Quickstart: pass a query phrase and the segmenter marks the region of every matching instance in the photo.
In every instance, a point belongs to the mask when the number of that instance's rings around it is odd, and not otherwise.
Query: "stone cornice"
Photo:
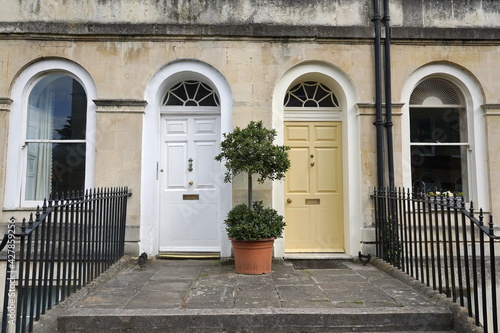
[[[375,110],[376,106],[375,103],[357,103],[358,109],[360,110],[359,115],[367,116],[371,116],[375,115]],[[406,104],[404,103],[392,103],[393,116],[398,116],[402,115],[401,108]],[[385,115],[385,103],[382,103],[382,111]],[[395,111],[399,111],[399,112],[395,112]]]
[[[75,40],[114,39],[118,38],[122,40],[138,38],[168,38],[172,39],[189,37],[229,39],[240,38],[283,38],[312,39],[319,40],[323,39],[362,40],[372,39],[375,31],[371,25],[363,26],[290,25],[278,24],[251,23],[247,24],[238,23],[232,24],[180,24],[158,23],[120,23],[54,22],[34,21],[32,22],[0,22],[0,39],[18,39]],[[472,44],[491,43],[500,44],[500,29],[487,27],[459,28],[411,27],[395,27],[391,27],[392,43],[417,43],[439,41],[468,43]]]
[[[6,112],[10,111],[10,105],[12,104],[13,100],[9,98],[0,98],[0,111],[6,111]]]
[[[500,116],[500,104],[485,104],[481,106],[483,110],[486,113],[483,115],[488,116]]]

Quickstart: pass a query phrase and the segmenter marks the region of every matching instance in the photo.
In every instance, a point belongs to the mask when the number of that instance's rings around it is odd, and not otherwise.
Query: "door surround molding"
[[[205,63],[192,59],[176,60],[167,64],[156,72],[147,84],[144,98],[148,103],[145,109],[142,140],[141,187],[140,230],[140,252],[146,252],[153,255],[158,254],[159,208],[159,181],[157,175],[157,167],[160,157],[160,111],[162,99],[171,83],[186,79],[198,79],[208,83],[218,92],[220,100],[221,126],[221,139],[223,133],[231,131],[232,93],[227,81],[217,69]],[[223,183],[221,191],[221,216],[225,216],[232,206],[232,197],[231,184]],[[221,257],[230,257],[231,246],[227,237],[221,237]],[[220,230],[222,236],[226,234],[222,221],[220,221]],[[221,163],[222,175],[226,171]]]
[[[362,217],[359,207],[361,200],[360,181],[361,171],[361,158],[360,154],[358,109],[356,105],[358,97],[353,83],[346,73],[331,63],[323,61],[308,61],[296,65],[288,70],[278,81],[273,92],[273,102],[272,106],[273,114],[272,127],[277,130],[276,144],[284,144],[284,132],[285,110],[283,101],[287,91],[292,85],[305,80],[311,80],[323,82],[333,90],[339,101],[342,111],[339,118],[343,123],[342,139],[343,143],[343,152],[342,156],[343,164],[344,196],[344,240],[346,255],[355,256],[360,249]],[[285,193],[284,182],[273,182],[273,206],[280,214],[284,214],[284,197]],[[285,257],[284,239],[278,239],[275,243],[275,257]],[[310,117],[311,121],[318,118]]]

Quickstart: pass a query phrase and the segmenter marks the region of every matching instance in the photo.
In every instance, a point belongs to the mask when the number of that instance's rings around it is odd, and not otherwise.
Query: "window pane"
[[[86,125],[86,112],[87,104],[85,91],[79,82],[66,75],[59,74],[48,76],[40,80],[33,89],[30,94],[28,104],[28,108],[27,139],[50,139],[55,140],[78,139],[85,139]]]
[[[463,146],[411,146],[411,153],[412,181],[413,187],[423,187],[425,184],[425,191],[440,191],[463,192],[467,191],[461,184],[466,183],[467,167],[466,163],[467,159],[466,154],[467,148]]]
[[[454,143],[463,142],[467,142],[465,117],[459,108],[410,108],[410,130],[411,142]]]
[[[55,144],[51,143],[29,143],[28,147],[27,170],[26,177],[25,200],[42,200],[49,197],[50,193],[63,193],[83,190],[85,177],[86,151],[86,143],[59,143]]]

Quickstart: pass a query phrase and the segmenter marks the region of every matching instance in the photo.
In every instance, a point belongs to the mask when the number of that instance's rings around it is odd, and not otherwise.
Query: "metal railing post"
[[[127,187],[122,188],[114,188],[68,193],[60,199],[56,194],[54,199],[45,200],[42,209],[38,208],[35,215],[31,214],[28,223],[24,218],[19,228],[20,232],[16,233],[15,218],[11,219],[7,233],[0,245],[0,252],[7,245],[10,252],[16,238],[19,246],[18,272],[14,272],[15,260],[15,252],[10,264],[8,255],[2,322],[2,332],[6,332],[8,323],[15,323],[16,332],[33,331],[33,321],[40,319],[40,315],[44,313],[56,304],[65,299],[106,270],[114,263],[123,256],[126,219],[126,202],[130,194]],[[13,293],[14,279],[17,280],[17,298]],[[8,317],[15,316],[15,320]],[[9,306],[16,308],[11,310]]]
[[[474,317],[476,326],[483,326],[484,332],[492,331],[498,333],[498,320],[496,259],[495,249],[500,237],[494,234],[493,218],[490,214],[488,226],[484,223],[485,214],[481,208],[476,219],[472,201],[467,211],[464,198],[447,193],[442,195],[413,192],[405,197],[405,190],[399,191],[380,187],[374,189],[375,223],[377,238],[377,255],[383,259],[436,290],[445,294],[462,307],[467,307],[468,315]],[[389,224],[385,218],[389,218]]]

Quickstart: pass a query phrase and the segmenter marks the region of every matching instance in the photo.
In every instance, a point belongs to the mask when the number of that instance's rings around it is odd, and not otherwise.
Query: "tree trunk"
[[[248,173],[248,207],[251,211],[253,209],[252,206],[253,199],[252,194],[253,193],[252,186],[252,174],[250,173]]]

